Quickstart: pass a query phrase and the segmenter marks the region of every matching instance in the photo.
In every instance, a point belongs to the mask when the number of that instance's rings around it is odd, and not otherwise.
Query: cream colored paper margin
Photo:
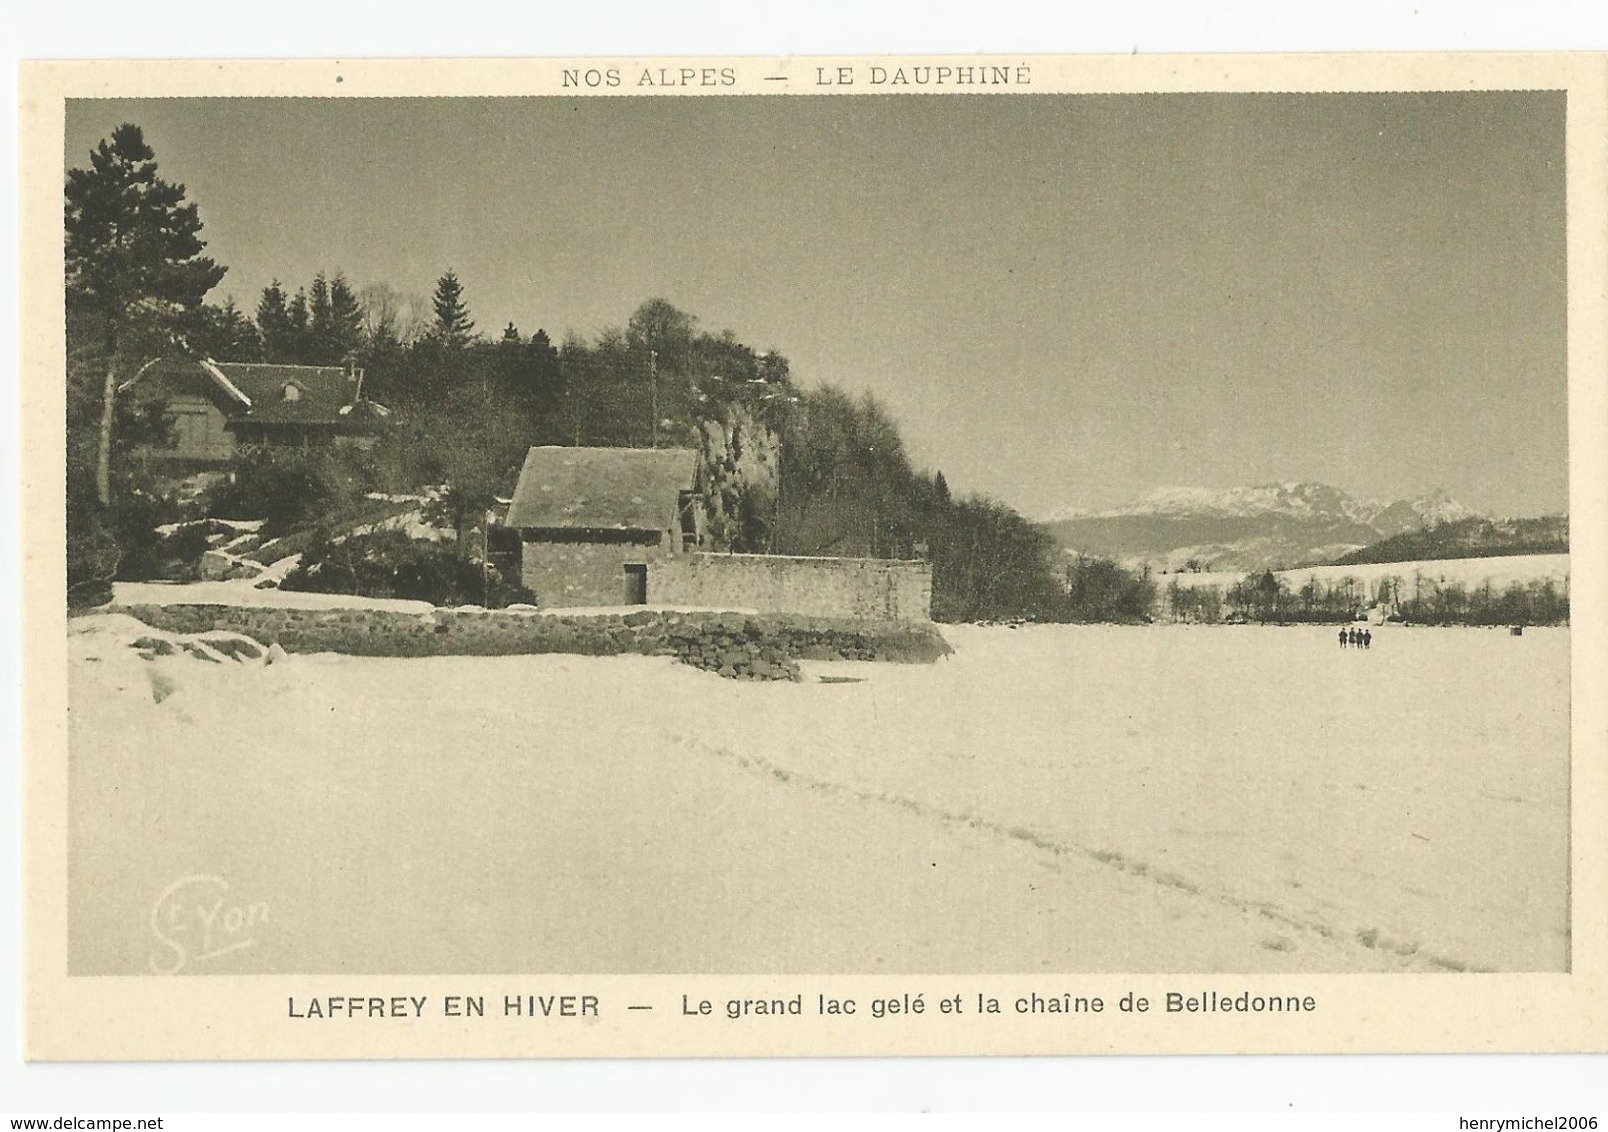
[[[34,62],[22,64],[20,138],[24,703],[24,1045],[30,1060],[86,1060],[1043,1054],[1074,1053],[1534,1052],[1608,1050],[1608,532],[1608,57],[1593,55],[1312,55],[1308,56],[715,58],[703,59]],[[1572,544],[1572,958],[1570,974],[1223,976],[1160,975],[972,976],[429,976],[67,977],[67,841],[62,198],[64,109],[67,98],[182,96],[606,96],[638,93],[630,84],[596,90],[563,86],[565,68],[731,68],[731,87],[654,90],[672,96],[856,97],[871,93],[867,85],[816,87],[816,68],[984,63],[1028,67],[1031,85],[995,88],[1016,93],[1561,89],[1567,92],[1568,329]],[[287,1018],[287,999],[323,995],[445,995],[485,994],[486,1017],[303,1021]],[[877,997],[923,994],[929,1011],[920,1017],[840,1020],[808,1016],[726,1021],[717,1014],[724,999],[798,995]],[[1118,995],[1213,989],[1316,996],[1322,1008],[1303,1015],[1133,1015],[1115,1010]],[[935,1001],[951,995],[1013,997],[1053,991],[1104,996],[1107,1012],[1092,1016],[940,1016]],[[596,994],[604,1005],[597,1018],[562,1023],[493,1016],[504,994]],[[713,1020],[682,1016],[682,996],[715,1001]],[[627,1012],[626,1003],[652,1003],[654,1011]]]

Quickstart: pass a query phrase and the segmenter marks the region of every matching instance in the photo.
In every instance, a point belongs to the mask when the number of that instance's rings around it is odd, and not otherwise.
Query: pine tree
[[[274,279],[271,284],[263,289],[257,308],[256,322],[263,344],[264,357],[271,362],[289,361],[294,350],[293,330],[288,309],[287,297],[278,279]]]
[[[154,151],[146,144],[140,127],[125,122],[90,154],[90,168],[69,170],[65,188],[65,243],[66,295],[69,314],[96,320],[101,328],[104,363],[100,433],[95,476],[96,494],[102,506],[111,506],[111,458],[116,396],[126,352],[141,339],[155,343],[170,335],[183,319],[194,316],[206,293],[219,282],[227,270],[205,255],[197,206],[186,202],[184,186],[158,178]]]
[[[461,350],[469,344],[475,324],[470,318],[468,308],[463,296],[463,286],[450,268],[438,281],[432,300],[435,318],[430,334],[447,350]]]
[[[525,342],[516,325],[511,320],[504,329],[492,353],[490,371],[485,375],[495,381],[495,393],[500,397],[517,400],[521,394],[527,360]]]
[[[527,393],[534,411],[541,414],[550,414],[556,412],[563,393],[563,385],[558,351],[545,331],[539,328],[530,338],[527,347],[527,353],[529,360],[527,372],[529,380]]]
[[[363,340],[364,311],[355,293],[342,272],[337,272],[329,283],[331,336],[337,353],[332,362],[341,364],[360,350]]]
[[[262,340],[257,326],[240,311],[231,296],[222,307],[203,304],[198,324],[187,336],[189,348],[196,355],[222,360],[248,362],[261,360],[263,352]]]
[[[308,301],[309,320],[303,361],[318,365],[343,365],[354,356],[361,345],[363,313],[357,298],[340,272],[331,278],[320,272],[313,280]]]
[[[307,302],[309,316],[304,361],[310,364],[328,364],[330,355],[335,349],[332,332],[329,284],[324,272],[318,272],[312,282]]]
[[[307,292],[299,287],[287,305],[287,349],[284,357],[277,360],[290,363],[303,364],[309,361],[310,347],[310,308]]]

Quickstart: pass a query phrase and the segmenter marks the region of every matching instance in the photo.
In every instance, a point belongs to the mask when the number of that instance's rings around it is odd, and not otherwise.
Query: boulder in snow
[[[262,568],[259,564],[214,550],[207,550],[201,556],[199,562],[199,571],[202,579],[212,581],[254,577],[261,573]]]

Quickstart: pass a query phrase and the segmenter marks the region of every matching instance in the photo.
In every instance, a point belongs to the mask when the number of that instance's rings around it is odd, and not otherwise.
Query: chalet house
[[[181,474],[221,469],[250,448],[308,448],[328,446],[370,447],[384,429],[391,410],[362,397],[362,371],[344,368],[186,360],[160,361],[122,389],[140,405],[160,408],[173,424],[172,446],[145,448],[139,455]]]
[[[504,524],[519,534],[521,583],[546,607],[610,606],[645,603],[650,597],[649,566],[686,555],[702,540],[702,507],[697,491],[698,454],[690,449],[645,449],[545,446],[529,448]]]

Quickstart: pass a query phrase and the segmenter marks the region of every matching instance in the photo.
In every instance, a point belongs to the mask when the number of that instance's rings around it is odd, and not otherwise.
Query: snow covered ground
[[[941,972],[1561,970],[1567,965],[1568,630],[1378,629],[1371,651],[1338,649],[1328,627],[946,627],[956,655],[934,665],[808,664],[805,684],[729,682],[662,658],[559,656],[403,659],[296,656],[277,662],[208,663],[183,653],[142,661],[128,642],[151,632],[126,617],[103,615],[70,622],[70,969],[76,974],[299,972]]]

